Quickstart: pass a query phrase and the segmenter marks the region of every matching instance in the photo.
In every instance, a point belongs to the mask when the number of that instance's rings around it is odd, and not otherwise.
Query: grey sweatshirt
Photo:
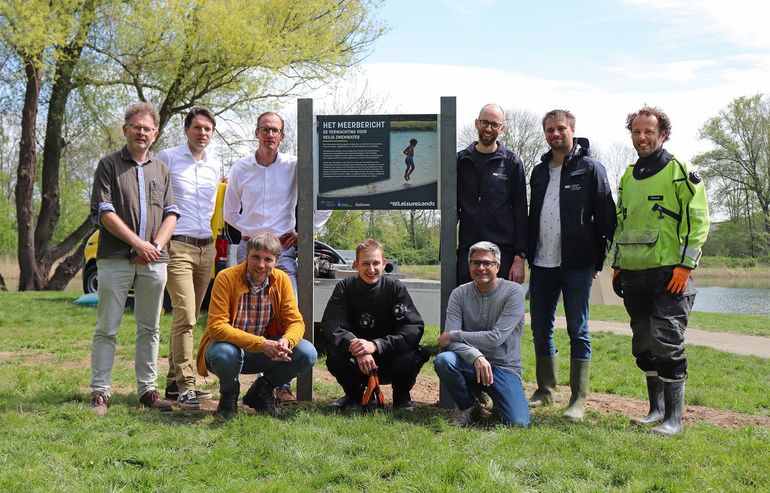
[[[498,279],[498,283],[490,292],[481,293],[474,282],[463,284],[452,291],[448,303],[445,329],[450,333],[451,342],[446,349],[456,353],[465,361],[470,364],[483,355],[492,364],[508,368],[514,371],[521,377],[521,342],[524,322],[525,306],[525,289],[519,284],[503,279]]]

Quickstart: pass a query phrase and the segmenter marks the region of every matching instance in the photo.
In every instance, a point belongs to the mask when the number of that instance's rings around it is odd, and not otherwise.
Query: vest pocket
[[[659,236],[659,230],[634,230],[622,232],[617,240],[617,245],[620,255],[620,259],[619,264],[621,269],[640,270],[659,266],[661,261],[661,254],[658,240]]]

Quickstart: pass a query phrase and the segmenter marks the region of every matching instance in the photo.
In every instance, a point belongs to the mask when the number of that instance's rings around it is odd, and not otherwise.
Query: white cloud
[[[607,73],[617,75],[629,80],[660,82],[688,83],[696,80],[700,77],[699,73],[703,69],[716,66],[717,62],[713,60],[683,60],[681,61],[663,63],[655,67],[655,70],[640,70],[639,64],[631,64],[610,66],[605,69]]]
[[[658,11],[658,21],[669,25],[672,29],[668,34],[678,37],[713,35],[718,36],[720,40],[748,48],[766,50],[770,49],[770,31],[767,27],[767,23],[770,18],[770,4],[758,0],[620,0],[637,8],[639,15],[649,15],[651,11]]]

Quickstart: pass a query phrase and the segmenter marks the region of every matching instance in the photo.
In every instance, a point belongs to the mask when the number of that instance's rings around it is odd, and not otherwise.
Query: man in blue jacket
[[[533,170],[530,180],[531,204],[529,219],[530,310],[536,358],[536,376],[538,387],[530,399],[530,408],[552,403],[557,377],[557,350],[553,339],[554,315],[560,294],[562,295],[570,340],[570,378],[571,398],[563,417],[570,421],[583,420],[590,369],[591,348],[589,330],[589,303],[592,281],[602,269],[616,224],[615,207],[604,167],[589,156],[589,141],[584,138],[574,138],[575,118],[568,110],[552,110],[545,115],[542,121],[545,137],[550,149]]]
[[[498,276],[519,283],[523,282],[527,243],[527,214],[526,179],[522,160],[498,141],[498,136],[505,131],[505,113],[498,104],[486,104],[481,110],[475,124],[479,139],[457,154],[457,209],[459,225],[459,242],[457,268],[457,285],[472,281],[467,261],[470,246],[480,241],[494,242],[501,250],[502,257]]]

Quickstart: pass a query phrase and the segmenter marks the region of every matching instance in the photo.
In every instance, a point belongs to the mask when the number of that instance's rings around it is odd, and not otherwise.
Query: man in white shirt
[[[206,152],[206,147],[210,144],[215,128],[215,114],[208,108],[194,107],[184,118],[184,131],[188,142],[162,151],[156,156],[168,166],[177,203],[182,215],[176,226],[169,245],[170,257],[167,286],[173,304],[173,318],[170,337],[169,366],[165,395],[166,399],[175,399],[182,409],[200,409],[200,400],[211,399],[211,393],[196,390],[195,373],[193,355],[193,332],[210,279],[215,252],[211,222],[214,211],[221,166],[217,160]]]
[[[237,254],[239,264],[246,260],[248,240],[259,231],[270,231],[280,238],[282,250],[275,267],[289,275],[295,294],[297,290],[297,266],[296,257],[297,235],[296,231],[297,181],[297,160],[295,156],[277,151],[284,137],[284,120],[276,112],[265,112],[258,117],[255,133],[259,145],[255,153],[236,162],[231,168],[224,200],[223,214],[226,222],[240,231],[242,235]],[[331,211],[317,211],[314,215],[314,229],[318,230],[331,215]],[[295,400],[285,385],[277,394],[282,403]]]
[[[259,145],[255,153],[236,162],[231,168],[225,196],[223,213],[226,222],[240,231],[242,236],[238,249],[237,258],[239,263],[246,260],[246,246],[250,237],[259,231],[267,230],[277,235],[281,241],[282,251],[277,267],[289,275],[296,294],[296,278],[297,268],[296,257],[297,235],[295,230],[296,222],[297,188],[297,157],[277,151],[284,137],[284,121],[277,113],[267,112],[259,115],[255,132]],[[318,231],[331,214],[331,211],[317,211],[314,215],[314,229]]]

